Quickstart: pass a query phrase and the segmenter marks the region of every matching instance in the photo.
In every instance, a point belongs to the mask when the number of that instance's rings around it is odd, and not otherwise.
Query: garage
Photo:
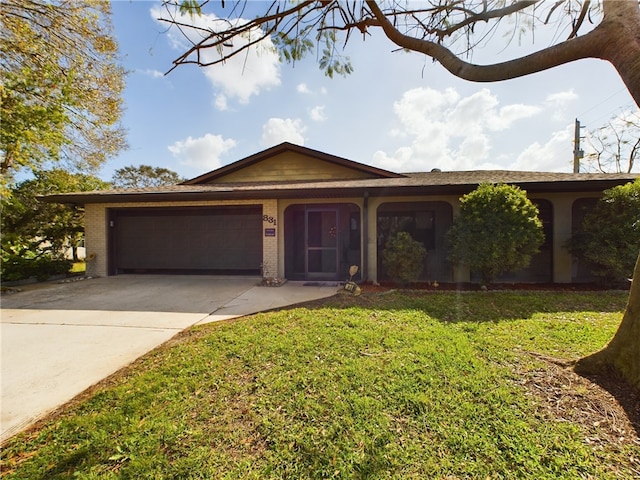
[[[109,274],[136,273],[259,275],[262,261],[262,205],[245,206],[110,209],[108,213],[109,263]]]

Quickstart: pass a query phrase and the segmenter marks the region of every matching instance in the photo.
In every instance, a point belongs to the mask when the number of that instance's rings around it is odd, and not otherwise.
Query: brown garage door
[[[121,209],[110,210],[109,219],[109,269],[111,274],[130,273],[255,274],[259,274],[262,260],[262,206],[242,206],[238,207],[212,207]]]

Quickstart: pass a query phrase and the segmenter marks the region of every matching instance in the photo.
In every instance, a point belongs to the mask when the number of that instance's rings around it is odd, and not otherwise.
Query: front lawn
[[[230,478],[395,478],[399,479],[516,478],[546,479],[633,478],[640,473],[640,429],[600,387],[570,372],[569,361],[601,348],[612,336],[621,319],[627,294],[614,292],[578,293],[508,292],[399,292],[356,296],[341,295],[298,308],[267,313],[191,329],[109,379],[31,431],[16,437],[3,447],[1,461],[5,479],[108,478],[198,478],[207,479]],[[597,402],[605,397],[606,409]]]

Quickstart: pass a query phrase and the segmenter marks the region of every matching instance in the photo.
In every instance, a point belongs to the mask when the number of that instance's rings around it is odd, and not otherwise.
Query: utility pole
[[[574,148],[573,155],[574,153],[573,164],[573,173],[580,173],[580,161],[584,156],[584,151],[580,147],[580,128],[582,128],[578,119],[575,119],[574,144]]]

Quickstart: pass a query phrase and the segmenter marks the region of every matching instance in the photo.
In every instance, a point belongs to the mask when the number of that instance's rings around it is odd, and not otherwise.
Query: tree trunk
[[[640,9],[636,0],[608,0],[603,2],[604,10],[604,18],[602,22],[596,29],[605,32],[606,41],[602,42],[602,51],[599,57],[610,62],[615,67],[637,105],[640,106]]]
[[[576,372],[583,374],[604,374],[614,372],[620,375],[631,385],[640,390],[640,254],[635,266],[629,298],[622,321],[615,335],[608,345],[602,350],[579,360],[575,367]]]

